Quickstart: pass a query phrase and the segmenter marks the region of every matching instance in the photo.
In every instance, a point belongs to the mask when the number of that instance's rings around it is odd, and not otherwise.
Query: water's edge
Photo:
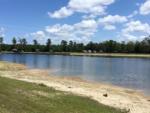
[[[97,57],[105,57],[120,58],[150,58],[150,54],[140,54],[126,53],[83,53],[69,52],[52,52],[54,53],[46,52],[24,52],[20,53],[8,52],[0,52],[0,54],[30,54],[45,55],[60,55],[75,56],[82,56]]]
[[[109,83],[115,85],[138,90],[143,91],[150,91],[150,82],[149,84],[150,76],[149,77],[150,69],[150,61],[149,59],[139,58],[118,58],[98,57],[93,57],[95,58],[84,56],[73,56],[53,55],[49,55],[41,54],[43,55],[37,54],[0,54],[0,60],[2,60],[17,63],[24,64],[30,68],[43,69],[47,69],[52,70],[55,72],[53,74],[61,76],[79,77],[86,80],[100,82]]]

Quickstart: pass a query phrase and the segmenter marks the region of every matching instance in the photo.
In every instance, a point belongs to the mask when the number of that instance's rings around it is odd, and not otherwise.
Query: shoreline
[[[141,53],[142,54],[137,53],[139,54],[133,53],[84,53],[70,52],[55,52],[51,53],[47,52],[25,52],[21,53],[7,52],[1,52],[0,54],[32,54],[47,55],[58,55],[73,56],[82,56],[97,57],[103,57],[118,58],[150,58],[150,54],[143,54]]]
[[[54,88],[57,90],[64,91],[83,96],[90,97],[90,98],[95,100],[102,104],[117,108],[124,109],[126,109],[130,111],[129,113],[150,113],[150,107],[149,109],[150,103],[150,97],[147,97],[145,96],[141,93],[130,89],[124,88],[121,87],[108,84],[99,83],[86,81],[79,78],[71,77],[60,77],[51,75],[49,76],[48,72],[45,70],[33,69],[29,69],[25,66],[24,65],[11,63],[5,62],[0,62],[0,76],[24,81],[34,83],[41,83]],[[109,95],[106,97],[103,95],[105,94]]]

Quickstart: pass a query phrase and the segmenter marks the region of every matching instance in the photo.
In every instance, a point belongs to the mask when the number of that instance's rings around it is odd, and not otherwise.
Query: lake
[[[98,57],[77,56],[73,56],[53,55],[48,55],[28,54],[0,54],[0,60],[4,61],[8,61],[16,63],[24,64],[28,66],[30,68],[47,69],[51,70],[50,72],[55,75],[58,76],[67,76],[80,77],[86,80],[108,83],[129,88],[136,89],[142,91],[146,94],[150,95],[150,59],[134,58],[118,58]]]

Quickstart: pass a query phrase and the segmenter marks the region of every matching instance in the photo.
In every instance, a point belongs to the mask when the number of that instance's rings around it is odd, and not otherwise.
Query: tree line
[[[0,52],[5,51],[22,52],[83,52],[104,53],[150,53],[150,36],[146,37],[141,41],[130,41],[126,42],[122,41],[123,42],[118,42],[113,40],[109,40],[98,43],[96,43],[92,42],[92,41],[87,44],[79,43],[73,42],[75,41],[70,41],[68,42],[64,40],[62,40],[60,44],[52,44],[51,39],[47,39],[47,40],[46,44],[41,45],[36,39],[34,39],[32,44],[28,44],[27,40],[25,38],[21,38],[18,40],[14,37],[12,40],[12,44],[6,44],[2,42],[4,42],[4,38],[2,37],[0,37]]]

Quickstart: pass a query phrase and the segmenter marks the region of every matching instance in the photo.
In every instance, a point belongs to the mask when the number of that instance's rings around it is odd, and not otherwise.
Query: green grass
[[[29,83],[21,81],[11,79],[0,77],[0,113],[125,113],[127,112],[122,112],[119,110],[106,106],[102,105],[97,102],[87,98],[79,96],[75,96],[75,95],[64,92],[54,90],[53,88],[50,88],[42,84],[37,84]]]

